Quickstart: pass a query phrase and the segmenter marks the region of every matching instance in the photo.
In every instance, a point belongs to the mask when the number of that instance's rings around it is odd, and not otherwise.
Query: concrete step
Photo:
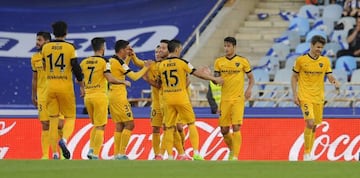
[[[265,47],[269,47],[273,45],[273,41],[267,40],[239,40],[237,43],[237,47]]]
[[[301,6],[305,4],[304,3],[303,1],[299,2],[291,2],[285,1],[287,2],[259,2],[257,6],[259,8],[277,8],[281,7],[283,9],[291,8],[295,8],[295,7],[299,9],[300,9]]]
[[[262,32],[274,33],[275,32],[280,32],[284,31],[284,28],[282,27],[278,27],[266,28],[252,27],[248,27],[242,26],[244,27],[239,27],[238,32],[239,33],[244,33],[259,32],[259,33]]]
[[[236,50],[238,52],[241,54],[242,53],[254,53],[254,52],[266,54],[266,53],[269,49],[269,47],[253,47],[247,46],[249,47],[237,47]]]
[[[244,24],[245,27],[262,27],[260,28],[267,27],[272,27],[273,25],[274,24],[270,21],[245,21]]]
[[[257,14],[250,14],[246,19],[246,20],[251,21],[273,21],[271,22],[278,21],[283,21],[283,19],[278,15],[271,15],[267,18],[262,20],[259,20]]]
[[[292,12],[298,12],[299,10],[299,8],[298,7],[292,8],[294,7],[290,8],[287,8],[283,9],[280,5],[280,7],[275,9],[271,8],[272,9],[262,8],[256,8],[254,11],[255,14],[262,13],[277,14],[281,11]]]

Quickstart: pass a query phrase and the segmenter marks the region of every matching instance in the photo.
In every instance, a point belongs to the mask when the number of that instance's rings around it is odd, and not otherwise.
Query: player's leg
[[[305,120],[304,137],[304,161],[310,161],[311,159],[311,145],[313,129],[315,125],[314,121],[314,117],[313,104],[309,102],[301,102],[301,109],[303,113],[303,116]]]
[[[313,105],[314,111],[314,115],[315,121],[314,119],[314,124],[312,132],[311,140],[310,145],[310,150],[312,150],[313,146],[316,136],[316,129],[317,125],[321,124],[323,119],[323,105],[324,107],[323,103],[318,104],[318,103],[314,104]]]
[[[231,160],[237,160],[240,152],[242,143],[241,126],[243,122],[244,106],[244,100],[236,100],[238,101],[234,101],[231,111],[232,115],[232,119],[233,139],[232,137],[233,156],[232,158],[230,157]]]
[[[99,155],[104,139],[104,133],[105,125],[107,124],[108,108],[108,104],[106,95],[100,95],[96,97],[95,97],[93,101],[94,111],[93,118],[93,124],[95,128],[95,131],[93,141],[93,155],[92,159],[99,159]]]
[[[60,126],[60,119],[59,121],[60,113],[58,100],[56,97],[56,93],[52,92],[48,92],[47,94],[46,105],[47,114],[49,118],[50,125],[49,132],[50,141],[50,145],[52,145],[53,155],[53,159],[59,159],[60,157],[57,151],[58,134],[58,129]]]
[[[219,123],[220,129],[224,139],[224,141],[227,146],[229,150],[229,153],[228,158],[231,159],[233,158],[233,135],[230,131],[231,121],[231,108],[232,104],[229,100],[228,102],[221,102],[220,105],[220,111],[221,113],[219,119]]]
[[[168,154],[168,159],[172,160],[173,158],[173,154],[174,136],[176,121],[177,112],[174,106],[172,105],[166,105],[168,106],[164,106],[164,122],[165,126],[163,140],[164,147]]]
[[[179,116],[186,124],[187,122],[189,132],[189,136],[190,142],[193,148],[193,159],[196,160],[203,160],[203,157],[200,155],[199,150],[199,134],[195,124],[195,115],[191,104],[190,103],[178,106],[179,110],[178,109]]]
[[[109,95],[109,106],[111,117],[111,118],[115,124],[114,139],[114,157],[116,160],[116,157],[119,153],[120,146],[121,140],[121,136],[124,126],[122,122],[121,121],[121,114],[122,116],[121,107],[123,105],[119,104],[122,102],[116,97],[116,93],[110,92]]]
[[[159,107],[157,110],[156,108],[152,108],[151,115],[152,134],[152,145],[154,152],[154,156],[155,154],[154,160],[157,160],[162,159],[162,155],[160,153],[160,129],[162,125],[162,120],[163,116]]]
[[[121,140],[119,149],[119,153],[118,155],[120,159],[128,159],[128,157],[126,155],[126,148],[130,139],[132,131],[134,128],[134,121],[130,103],[126,100],[126,101],[121,102],[124,103],[122,107],[122,113],[124,113],[121,117],[121,121],[124,125],[124,128],[121,134]]]
[[[94,107],[92,103],[92,98],[85,96],[84,101],[85,106],[88,114],[89,116],[90,121],[93,125],[93,126],[90,132],[90,143],[89,150],[87,154],[88,159],[92,159],[94,151],[94,141],[96,129],[94,125]]]
[[[76,111],[75,98],[74,91],[69,91],[65,93],[57,93],[57,95],[59,103],[60,113],[62,113],[63,114],[65,119],[64,120],[65,122],[62,130],[63,132],[62,138],[60,139],[59,143],[60,149],[61,147],[62,154],[66,159],[70,159],[71,155],[71,154],[67,147],[67,142],[68,140],[71,136],[73,132],[75,125]]]
[[[38,107],[39,119],[42,127],[41,134],[41,141],[42,155],[41,159],[49,159],[50,138],[49,129],[50,121],[49,123],[49,118],[47,114],[46,105],[46,100],[38,100]]]

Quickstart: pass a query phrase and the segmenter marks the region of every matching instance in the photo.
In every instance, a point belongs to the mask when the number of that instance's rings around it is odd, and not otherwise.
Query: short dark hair
[[[226,37],[224,40],[224,42],[228,42],[232,44],[234,46],[236,46],[236,42],[237,43],[235,38],[233,37]]]
[[[170,41],[166,39],[162,39],[161,41],[160,39],[160,43],[164,43],[168,44],[169,42]]]
[[[115,51],[116,53],[120,51],[120,49],[125,49],[129,44],[129,42],[125,40],[119,40],[117,41],[116,42],[115,47]]]
[[[49,40],[50,42],[51,38],[51,34],[49,32],[41,31],[39,32],[37,32],[36,36],[42,36],[45,40]]]
[[[96,51],[100,50],[103,46],[105,42],[105,39],[101,37],[96,37],[92,39],[91,42],[92,47],[94,51]]]
[[[53,32],[54,36],[57,37],[64,37],[67,33],[67,26],[66,22],[62,21],[58,21],[52,24]]]
[[[170,40],[168,44],[168,50],[171,54],[171,52],[175,52],[175,49],[180,47],[181,46],[181,42],[179,40],[175,39],[171,40]]]
[[[318,42],[324,45],[325,45],[326,41],[327,40],[323,37],[319,35],[316,35],[312,37],[311,40],[311,44],[313,44],[313,45],[317,43]]]

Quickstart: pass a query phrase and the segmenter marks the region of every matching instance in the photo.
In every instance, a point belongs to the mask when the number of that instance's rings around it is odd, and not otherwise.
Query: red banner
[[[301,119],[285,118],[277,119],[261,118],[253,118],[249,119],[245,119],[244,124],[241,128],[243,139],[239,160],[289,160],[291,161],[302,160],[303,146],[303,137],[304,121]],[[317,129],[317,136],[314,144],[313,155],[316,160],[344,160],[348,161],[353,160],[358,160],[360,149],[360,119],[339,119],[326,119]],[[0,159],[38,159],[41,157],[40,136],[41,124],[37,119],[19,118],[14,119],[0,119]],[[219,129],[217,126],[217,119],[207,119],[199,118],[196,123],[199,131],[200,139],[200,154],[204,156],[206,160],[220,160],[227,159],[228,150],[224,143]],[[128,145],[127,152],[130,159],[152,159],[154,155],[151,145],[151,128],[149,119],[135,119],[135,128]],[[87,159],[86,156],[89,146],[89,134],[92,126],[87,119],[77,119],[76,126],[72,137],[68,142],[68,147],[72,155],[72,159]],[[104,143],[100,155],[101,159],[112,159],[113,149],[113,139],[114,125],[110,119],[106,129]],[[187,133],[185,146],[187,154],[192,155],[192,150]]]

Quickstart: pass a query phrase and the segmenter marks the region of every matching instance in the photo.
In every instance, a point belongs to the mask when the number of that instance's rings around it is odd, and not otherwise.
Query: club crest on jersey
[[[235,63],[236,67],[239,67],[240,65],[240,63]]]
[[[323,63],[319,63],[319,65],[322,69],[323,66]]]

